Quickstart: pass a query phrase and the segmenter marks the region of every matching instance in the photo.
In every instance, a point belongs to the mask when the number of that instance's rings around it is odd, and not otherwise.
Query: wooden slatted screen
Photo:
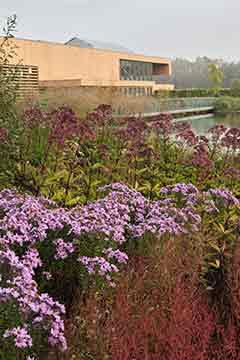
[[[29,65],[2,65],[1,67],[1,71],[7,76],[11,78],[12,83],[17,86],[17,91],[21,97],[22,96],[34,95],[39,92],[39,71],[37,66]]]

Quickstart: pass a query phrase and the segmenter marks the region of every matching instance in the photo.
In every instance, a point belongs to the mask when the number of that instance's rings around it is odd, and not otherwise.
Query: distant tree
[[[7,18],[6,23],[0,30],[0,127],[14,118],[14,108],[16,100],[17,92],[17,88],[16,81],[14,81],[15,77],[16,67],[10,65],[14,63],[13,59],[17,59],[16,47],[12,41],[10,40],[13,36],[13,34],[16,30],[16,14]]]
[[[0,44],[0,66],[7,64],[8,64],[11,60],[16,54],[16,47],[9,40],[15,36],[13,35],[16,30],[17,19],[16,15],[13,15],[8,17],[5,25],[3,25],[2,32],[1,30],[2,34]]]
[[[218,64],[212,63],[208,65],[208,73],[209,79],[211,83],[213,88],[217,90],[221,88],[223,85],[224,75]]]
[[[195,61],[191,61],[186,59],[177,58],[177,59],[173,61],[173,73],[172,80],[176,87],[177,88],[209,88],[211,84],[208,78],[208,66],[211,62],[210,58],[204,57],[198,57]]]
[[[231,83],[231,88],[235,90],[240,90],[240,79],[237,79],[233,80],[232,85]]]
[[[240,97],[240,79],[234,79],[233,81],[232,79],[231,86],[231,94],[236,97]]]
[[[211,88],[213,85],[209,78],[209,70],[208,68],[210,64],[217,64],[223,73],[224,77],[223,82],[220,86],[227,88],[231,88],[232,84],[235,79],[240,79],[240,62],[227,62],[220,59],[211,59],[207,57],[197,57],[195,60],[191,61],[187,59],[179,58],[172,61],[173,69],[172,81],[177,89],[192,88]]]

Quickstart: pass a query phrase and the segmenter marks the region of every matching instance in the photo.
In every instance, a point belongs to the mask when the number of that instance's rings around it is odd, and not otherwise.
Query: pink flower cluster
[[[64,350],[66,349],[66,341],[64,335],[64,325],[62,317],[65,313],[65,309],[63,305],[54,300],[47,294],[40,294],[38,290],[38,286],[34,278],[35,274],[34,270],[41,265],[40,259],[38,258],[36,249],[30,250],[21,258],[15,254],[13,250],[8,249],[0,251],[0,265],[8,266],[10,274],[3,274],[3,281],[4,287],[0,287],[0,302],[16,301],[20,312],[35,325],[41,324],[49,333],[49,343],[52,345],[57,346]],[[20,348],[30,346],[30,341],[19,341],[26,330],[14,329],[8,330],[5,334],[7,338],[11,335],[16,337],[15,345]]]
[[[85,268],[88,273],[100,276],[114,287],[111,275],[119,271],[117,264],[125,264],[128,260],[128,255],[121,250],[121,245],[127,241],[139,241],[146,234],[151,234],[159,238],[166,234],[174,236],[197,231],[201,222],[201,217],[198,210],[198,204],[203,203],[212,211],[217,211],[219,207],[239,206],[239,201],[227,190],[212,189],[205,193],[200,192],[193,184],[179,184],[162,188],[160,195],[162,200],[150,201],[137,191],[130,189],[124,184],[116,183],[104,187],[99,190],[106,195],[103,198],[89,204],[68,210],[58,207],[52,202],[45,199],[20,194],[12,190],[3,190],[0,195],[0,303],[15,303],[24,320],[24,325],[5,330],[5,338],[13,337],[18,348],[32,347],[32,342],[30,331],[33,327],[42,328],[47,333],[49,344],[65,350],[67,346],[64,334],[64,324],[63,317],[65,313],[64,306],[47,294],[40,292],[36,274],[41,274],[46,279],[51,280],[52,274],[47,271],[49,265],[54,261],[70,261],[73,266],[79,266],[79,271]],[[81,246],[82,238],[92,237],[96,243],[95,253],[85,253]],[[52,249],[53,258],[44,258],[41,252],[45,245]]]
[[[58,239],[54,241],[55,247],[56,245],[56,250],[55,259],[63,259],[67,258],[70,254],[74,252],[74,245],[71,243],[64,242],[64,240],[62,239]]]
[[[1,127],[0,128],[0,143],[5,143],[7,141],[8,137],[8,129]]]
[[[50,143],[53,142],[57,144],[57,146],[62,147],[64,146],[65,142],[78,134],[78,126],[79,120],[76,115],[72,110],[72,109],[65,106],[54,111],[51,115],[51,121],[52,123],[49,137]]]
[[[240,201],[234,196],[233,195],[229,190],[225,189],[210,189],[208,193],[212,196],[215,201],[216,204],[221,205],[221,203],[222,203],[224,207],[234,206],[238,206],[240,205]]]
[[[164,114],[157,115],[152,117],[151,120],[151,127],[158,135],[167,137],[172,133],[173,127],[173,119],[171,114],[167,113],[162,113]]]
[[[209,154],[209,150],[207,145],[203,143],[201,143],[197,145],[194,152],[192,162],[193,165],[198,168],[198,167],[206,171],[208,171],[212,169],[213,165],[213,161],[210,159]]]
[[[112,281],[111,274],[113,273],[117,273],[119,270],[115,265],[108,262],[105,258],[97,256],[93,257],[82,256],[77,260],[85,266],[89,274],[96,274],[106,278],[107,281],[109,281],[109,285],[114,287],[115,283]]]
[[[10,337],[14,337],[15,341],[15,346],[18,348],[25,348],[32,347],[32,339],[30,335],[28,333],[26,327],[17,327],[10,330],[8,330],[4,333],[4,337],[6,338]]]
[[[109,105],[105,104],[101,104],[93,111],[89,113],[87,117],[89,121],[98,125],[102,126],[110,120],[112,119],[112,107]]]

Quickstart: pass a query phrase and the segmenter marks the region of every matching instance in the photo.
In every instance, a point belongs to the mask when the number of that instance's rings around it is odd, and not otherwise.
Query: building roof
[[[106,50],[110,50],[118,52],[123,52],[132,53],[134,52],[130,50],[121,46],[121,45],[105,42],[100,41],[92,40],[81,39],[77,37],[73,37],[73,38],[66,42],[65,45],[76,46],[83,48],[92,48]]]

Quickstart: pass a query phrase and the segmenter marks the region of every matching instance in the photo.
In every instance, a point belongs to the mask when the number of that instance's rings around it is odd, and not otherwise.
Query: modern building
[[[175,87],[170,83],[171,67],[171,60],[163,58],[141,55],[136,54],[118,45],[86,40],[82,40],[78,38],[73,38],[65,44],[42,41],[36,41],[14,38],[10,40],[16,46],[18,59],[21,61],[19,66],[22,88],[27,89],[38,86],[46,88],[99,87],[116,89],[123,94],[128,95],[150,95],[156,91],[161,90],[169,90]]]

